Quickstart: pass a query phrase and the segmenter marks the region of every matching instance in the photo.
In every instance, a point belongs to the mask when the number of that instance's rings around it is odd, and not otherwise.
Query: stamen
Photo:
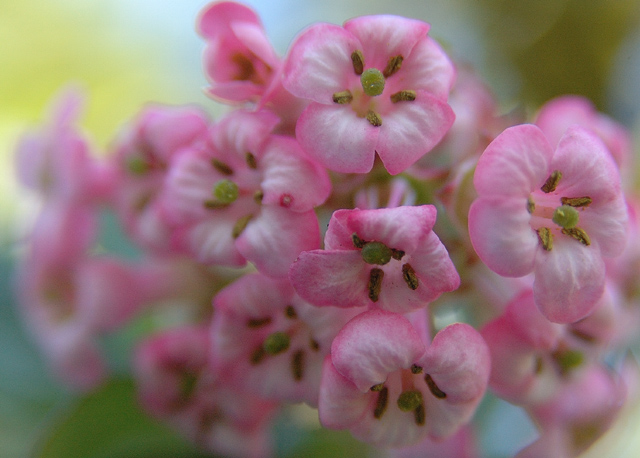
[[[418,374],[422,373],[423,369],[423,368],[415,364],[413,364],[410,369],[412,374]]]
[[[363,248],[364,246],[367,242],[358,237],[359,236],[355,233],[352,234],[352,239],[353,243],[356,248]]]
[[[374,385],[369,389],[372,391],[377,392],[381,391],[384,387],[384,383],[385,382]]]
[[[219,202],[219,201],[211,199],[212,200],[207,200],[203,202],[204,207],[208,209],[220,209],[228,207],[230,205],[227,203]]]
[[[358,50],[356,50],[351,54],[351,58],[354,71],[356,75],[360,75],[363,73],[364,67],[364,58],[362,52]]]
[[[361,83],[363,89],[365,94],[372,97],[377,96],[383,93],[385,85],[385,77],[378,69],[374,68],[369,68],[362,73],[360,77]]]
[[[547,251],[551,251],[553,247],[553,235],[550,229],[545,227],[537,229],[537,233],[539,240],[543,247]]]
[[[579,214],[577,210],[571,206],[567,205],[563,205],[555,209],[552,219],[553,222],[562,227],[567,229],[574,228],[578,224],[579,220]]]
[[[259,205],[261,204],[264,197],[264,192],[261,190],[256,190],[253,196],[253,201]]]
[[[373,414],[375,419],[380,419],[385,412],[387,408],[388,402],[388,388],[383,386],[379,391],[376,403]]]
[[[547,179],[543,185],[540,189],[545,193],[549,193],[555,191],[557,186],[559,182],[562,177],[562,173],[558,170],[554,170],[550,176]]]
[[[252,365],[256,365],[260,363],[266,356],[267,354],[262,346],[256,348],[250,357],[250,362]]]
[[[268,336],[263,343],[263,348],[267,354],[271,355],[275,355],[281,353],[285,351],[289,348],[290,343],[290,339],[289,335],[281,331],[277,331]]]
[[[534,201],[532,197],[530,196],[529,195],[527,202],[527,210],[529,214],[533,214],[535,210],[536,206]]]
[[[419,426],[421,426],[425,424],[426,418],[426,414],[424,406],[424,404],[420,404],[414,411],[414,417],[415,423]]]
[[[347,90],[334,93],[332,97],[333,102],[339,104],[346,104],[350,103],[353,99],[353,97],[350,91]]]
[[[215,198],[217,202],[224,204],[231,204],[238,198],[239,194],[239,189],[236,183],[228,179],[224,179],[217,182],[214,187],[213,193]]]
[[[371,110],[369,110],[366,115],[366,118],[372,126],[376,127],[380,127],[382,124],[382,120],[378,114]]]
[[[257,161],[255,157],[251,152],[247,152],[245,155],[245,163],[246,161],[248,167],[252,169],[257,169]]]
[[[386,78],[396,73],[401,67],[403,60],[403,56],[399,55],[394,57],[389,58],[387,65],[382,73]]]
[[[573,207],[585,207],[589,206],[592,202],[591,198],[587,196],[570,198],[566,197],[561,197],[561,204],[566,205]]]
[[[429,389],[433,395],[437,398],[442,399],[446,398],[447,395],[437,386],[435,382],[429,374],[425,374],[425,381]]]
[[[294,319],[297,318],[297,314],[295,308],[291,305],[287,305],[285,309],[285,316],[290,319]]]
[[[399,250],[392,248],[392,255],[393,259],[398,260],[398,261],[402,259],[405,254],[405,252],[401,250]]]
[[[397,400],[397,404],[400,409],[405,412],[413,411],[420,405],[423,403],[422,393],[417,390],[408,390],[401,393]]]
[[[591,343],[595,343],[596,341],[596,337],[590,334],[578,329],[574,328],[573,327],[570,331],[571,334],[580,339],[586,342]]]
[[[252,218],[254,216],[250,214],[242,217],[238,219],[232,229],[232,237],[235,239],[239,237],[242,233]]]
[[[390,98],[392,102],[393,103],[397,103],[403,101],[414,101],[416,98],[416,92],[412,90],[402,90],[391,95]]]
[[[211,162],[212,166],[219,172],[224,175],[231,175],[234,173],[232,168],[227,164],[217,159],[212,159]]]
[[[392,256],[392,250],[383,243],[378,241],[373,241],[365,244],[362,249],[361,254],[362,258],[365,262],[369,264],[380,265],[385,265],[391,260]]]
[[[568,235],[581,243],[586,246],[591,245],[590,238],[583,229],[576,227],[572,228],[563,228],[561,232],[566,235]]]
[[[419,285],[419,280],[414,270],[410,264],[406,263],[407,264],[403,264],[402,269],[403,278],[408,287],[412,290],[416,290]]]
[[[373,302],[377,302],[379,298],[379,294],[381,290],[384,273],[383,269],[376,268],[372,268],[369,275],[368,290],[368,296]]]
[[[291,367],[292,373],[294,380],[299,381],[303,378],[305,365],[305,354],[303,350],[298,350],[292,355],[291,362]]]
[[[315,339],[311,338],[310,337],[309,346],[314,352],[315,352],[319,351],[320,347],[320,345]]]
[[[251,328],[256,328],[264,326],[269,324],[272,322],[272,318],[268,316],[267,317],[259,318],[251,318],[247,320],[247,326]]]

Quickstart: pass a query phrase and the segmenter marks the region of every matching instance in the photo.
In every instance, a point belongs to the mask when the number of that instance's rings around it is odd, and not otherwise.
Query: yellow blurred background
[[[123,122],[132,117],[145,102],[201,104],[215,116],[223,110],[205,97],[200,89],[207,83],[200,70],[200,57],[203,46],[192,27],[197,13],[207,2],[192,0],[0,0],[0,247],[19,236],[22,227],[29,218],[32,204],[26,191],[19,187],[13,175],[12,149],[21,132],[42,120],[50,98],[69,81],[85,87],[89,99],[83,126],[94,139],[97,152],[106,146]],[[454,57],[474,64],[506,109],[518,107],[531,112],[550,98],[567,92],[589,96],[600,108],[631,127],[637,126],[640,107],[640,1],[634,0],[405,0],[304,1],[300,0],[254,0],[246,2],[260,14],[278,52],[284,54],[291,39],[304,27],[318,20],[339,23],[355,15],[390,13],[420,18],[432,24],[431,32]],[[637,407],[628,411],[611,434],[588,456],[610,458],[640,457],[640,418]]]

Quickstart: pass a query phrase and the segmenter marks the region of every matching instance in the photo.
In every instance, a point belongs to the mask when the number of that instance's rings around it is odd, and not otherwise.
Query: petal
[[[202,37],[212,39],[223,33],[226,33],[232,24],[236,22],[244,22],[256,25],[260,25],[260,20],[257,14],[251,9],[244,5],[234,2],[218,2],[210,4],[201,10],[196,21],[196,30]]]
[[[521,277],[533,271],[535,258],[539,243],[537,234],[530,226],[530,216],[526,208],[526,200],[518,198],[504,198],[496,195],[495,197],[480,198],[474,201],[469,210],[469,233],[473,247],[480,258],[489,268],[500,275],[510,277]]]
[[[296,137],[305,151],[330,170],[345,173],[366,173],[370,171],[374,162],[376,146],[380,129],[370,124],[365,118],[361,118],[348,106],[338,104],[324,105],[312,102],[302,113],[296,125]]]
[[[584,246],[580,242],[565,237],[555,243],[551,251],[540,251],[536,259],[534,289],[534,296],[536,304],[544,316],[552,322],[561,323],[571,323],[579,320],[591,313],[603,294],[605,281],[605,268],[598,245],[594,242],[589,246]]]
[[[520,196],[527,198],[532,191],[538,189],[549,176],[551,159],[553,155],[553,150],[541,130],[536,125],[524,124],[508,128],[492,141],[483,153],[478,162],[474,176],[474,184],[478,194],[482,196],[487,195]]]
[[[317,218],[313,210],[302,212],[294,212],[284,208],[265,205],[257,218],[249,222],[246,228],[236,240],[238,251],[248,260],[255,264],[259,271],[269,276],[276,277],[286,277],[292,264],[302,251],[317,249],[320,245],[320,236]]]
[[[449,105],[424,91],[416,91],[416,100],[408,102],[399,102],[394,105],[391,111],[383,115],[376,150],[389,173],[393,175],[400,173],[429,151],[442,139],[454,122],[455,116]]]
[[[382,71],[386,66],[389,58],[400,55],[404,57],[408,56],[413,48],[419,40],[427,35],[430,25],[422,21],[389,15],[372,15],[359,17],[344,22],[344,28],[356,37],[360,42],[365,61],[365,68],[374,67]]]
[[[242,110],[235,110],[228,115],[216,124],[213,129],[210,137],[215,147],[226,155],[234,154],[239,156],[244,164],[246,152],[250,152],[258,158],[261,153],[263,144],[279,121],[278,117],[272,112],[268,110],[262,110],[255,112],[250,112]]]
[[[234,242],[232,235],[235,219],[227,218],[209,218],[195,224],[190,227],[177,230],[174,234],[174,243],[181,247],[185,247],[196,257],[198,261],[207,264],[214,264],[237,267],[246,265],[246,260],[239,252]]]
[[[295,96],[310,99],[319,103],[333,105],[333,94],[348,88],[355,79],[359,78],[354,72],[351,54],[362,47],[357,39],[349,32],[339,26],[331,24],[317,24],[304,31],[295,39],[285,60],[283,86]]]
[[[322,306],[353,307],[369,305],[367,290],[369,275],[359,251],[333,250],[313,250],[315,251],[302,252],[296,261],[291,266],[289,277],[298,294],[304,299],[315,305]]]
[[[605,205],[597,205],[593,204],[580,215],[580,227],[593,239],[597,240],[602,255],[608,257],[620,256],[627,244],[628,238],[628,211],[622,192],[617,199],[609,202]]]
[[[346,324],[338,334],[332,343],[331,354],[333,364],[337,371],[349,380],[353,382],[362,393],[366,393],[374,385],[384,382],[389,374],[399,369],[407,369],[424,354],[425,348],[418,334],[409,321],[402,315],[380,310],[372,310],[358,315]]]
[[[429,36],[418,41],[408,57],[403,61],[401,69],[394,78],[389,78],[388,83],[391,94],[401,90],[426,91],[438,99],[446,101],[455,80],[456,73],[452,62],[436,41]]]
[[[263,161],[264,177],[261,186],[264,196],[261,202],[266,205],[280,205],[295,211],[307,211],[323,203],[327,198],[331,190],[331,184],[327,173],[324,168],[307,157],[295,140],[287,137],[274,136],[265,149]]]

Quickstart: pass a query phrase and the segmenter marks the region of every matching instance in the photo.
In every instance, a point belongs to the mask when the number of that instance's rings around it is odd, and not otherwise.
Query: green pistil
[[[237,199],[239,194],[239,190],[237,184],[230,180],[226,179],[222,179],[215,184],[213,192],[217,202],[224,204],[231,204]]]
[[[381,265],[385,265],[391,260],[393,253],[391,249],[387,247],[384,243],[376,241],[372,241],[365,244],[361,250],[361,254],[364,261],[369,264]]]
[[[383,91],[385,86],[385,78],[383,74],[378,69],[374,68],[369,68],[363,72],[360,78],[363,89],[366,95],[371,96],[376,96],[381,95]]]
[[[409,390],[401,393],[397,400],[397,404],[400,409],[405,412],[413,411],[423,403],[422,393],[417,390]]]
[[[578,224],[579,220],[579,214],[577,210],[573,207],[568,205],[563,205],[555,209],[552,219],[553,222],[562,227],[566,229],[574,228]]]
[[[289,348],[290,342],[290,338],[285,332],[278,331],[268,336],[263,343],[263,347],[266,353],[270,355],[275,355],[281,353],[285,351]]]
[[[147,173],[151,169],[150,165],[147,161],[142,158],[138,156],[132,156],[126,160],[126,166],[129,172],[136,175],[143,175]]]
[[[584,356],[581,351],[573,350],[566,350],[564,351],[558,351],[553,354],[555,360],[559,366],[562,373],[565,374],[576,368],[582,364],[584,360]]]

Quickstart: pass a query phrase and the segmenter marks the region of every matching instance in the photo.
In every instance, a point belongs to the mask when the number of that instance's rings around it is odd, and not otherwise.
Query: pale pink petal
[[[173,244],[174,243],[179,247],[183,247],[193,254],[198,261],[207,264],[215,264],[238,267],[246,265],[246,259],[241,255],[236,246],[232,234],[233,228],[236,222],[235,219],[230,219],[213,218],[211,219],[206,219],[191,226],[175,231]]]
[[[211,87],[204,88],[204,92],[213,99],[222,103],[232,101],[239,102],[251,99],[258,96],[262,93],[262,88],[249,81],[233,81],[222,84],[217,84]]]
[[[469,216],[469,233],[474,249],[482,261],[493,271],[503,276],[514,277],[522,277],[533,270],[535,258],[539,245],[538,235],[530,226],[530,215],[526,208],[526,199],[496,196],[476,199],[470,207]]]
[[[331,357],[327,356],[324,361],[321,380],[318,410],[319,419],[322,425],[327,428],[336,429],[341,429],[348,428],[359,422],[364,415],[373,408],[369,408],[372,402],[375,402],[375,394],[368,396],[362,394],[355,385],[343,376],[336,370],[331,361]]]
[[[287,137],[274,136],[266,146],[262,164],[265,171],[261,186],[263,193],[262,203],[266,205],[277,205],[288,208],[293,211],[306,211],[324,203],[330,193],[331,185],[328,175],[324,168],[307,157],[295,140]]]
[[[242,43],[246,48],[268,66],[271,71],[275,72],[280,65],[280,60],[276,54],[262,26],[244,22],[237,22],[233,21],[229,26],[233,33]]]
[[[419,40],[427,35],[430,27],[427,23],[413,19],[390,15],[375,15],[358,17],[344,22],[344,28],[356,37],[360,41],[362,48],[360,48],[365,58],[365,68],[373,67],[382,71],[386,67],[389,58],[400,55],[406,58]]]
[[[367,286],[369,279],[369,271],[363,262],[359,251],[333,251],[316,250],[308,252],[302,252],[296,261],[291,266],[289,277],[294,287],[300,296],[314,305],[346,307],[368,306]]]
[[[348,106],[338,104],[324,105],[313,102],[303,111],[296,126],[296,137],[304,150],[330,170],[346,173],[368,173],[373,166],[378,138],[380,131],[379,127],[372,126],[366,119],[360,117]]]
[[[214,146],[226,156],[238,155],[239,159],[244,162],[246,153],[250,152],[259,160],[262,153],[262,145],[279,121],[278,117],[272,112],[268,110],[262,110],[255,112],[251,112],[240,110],[235,110],[221,120],[213,127],[210,138]]]
[[[539,189],[551,173],[550,164],[553,154],[553,150],[541,130],[537,126],[525,124],[508,128],[492,141],[479,159],[474,176],[474,184],[477,191],[482,197],[491,195],[521,197],[527,198],[532,191]]]
[[[591,313],[604,292],[605,274],[605,268],[598,245],[593,243],[589,246],[584,246],[579,242],[567,237],[562,240],[558,240],[551,251],[540,251],[536,259],[534,289],[535,302],[545,317],[551,321],[559,323],[571,323],[579,320]]]
[[[225,33],[232,24],[236,22],[243,22],[255,25],[261,25],[260,20],[257,14],[251,9],[244,5],[234,2],[229,1],[211,3],[201,10],[196,21],[196,30],[203,38],[214,38],[219,35]]]
[[[424,354],[425,349],[420,337],[409,321],[402,315],[381,310],[372,310],[358,315],[346,324],[333,341],[331,349],[331,356],[334,366],[339,373],[354,383],[362,393],[366,393],[372,386],[383,382],[387,379],[387,375],[399,369],[407,369]]]
[[[389,173],[394,175],[403,171],[432,149],[444,136],[452,125],[455,118],[453,111],[449,105],[424,91],[416,91],[416,97],[414,101],[396,103],[391,111],[383,114],[376,150]]]
[[[622,193],[620,193],[617,198],[602,205],[594,203],[588,207],[585,211],[580,213],[580,218],[579,227],[583,229],[591,238],[597,240],[602,255],[608,257],[612,257],[620,255],[626,247],[628,239],[628,213],[626,204]]]
[[[358,77],[354,72],[350,54],[363,47],[351,33],[339,26],[331,24],[317,24],[304,31],[297,37],[292,45],[284,65],[284,75],[283,84],[285,88],[296,96],[310,99],[319,103],[333,105],[332,94],[349,89],[352,81]]]
[[[452,62],[436,41],[429,37],[418,41],[409,55],[403,61],[401,69],[394,77],[388,79],[387,83],[391,94],[401,90],[425,91],[437,98],[446,101],[455,80],[456,72]]]
[[[320,248],[320,236],[317,218],[313,210],[302,212],[294,212],[284,208],[265,205],[257,218],[249,222],[246,228],[236,240],[236,246],[239,252],[248,260],[255,264],[259,271],[269,276],[276,277],[286,277],[292,264],[301,252]]]
[[[571,95],[558,97],[545,103],[539,112],[534,123],[542,129],[552,146],[557,145],[559,141],[571,125],[577,124],[587,128],[590,128],[594,119],[595,109],[592,103],[587,98]]]

